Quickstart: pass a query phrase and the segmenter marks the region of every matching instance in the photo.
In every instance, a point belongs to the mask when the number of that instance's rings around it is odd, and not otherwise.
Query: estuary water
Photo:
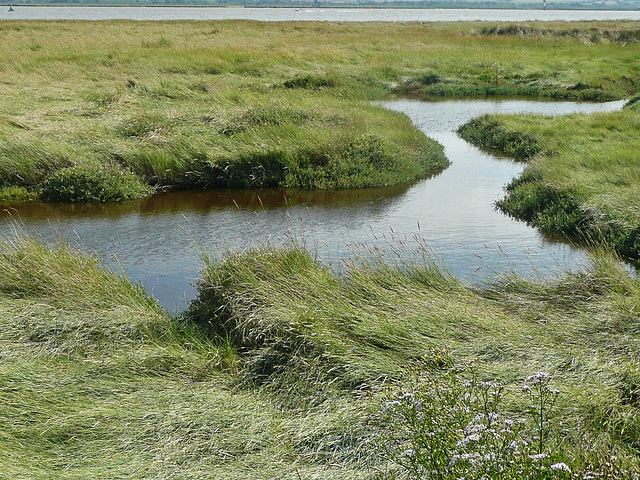
[[[202,251],[218,258],[227,252],[239,251],[258,245],[280,245],[292,241],[302,243],[320,261],[339,270],[341,261],[362,253],[373,252],[391,259],[402,257],[433,260],[463,279],[477,281],[514,270],[524,275],[547,276],[569,268],[579,268],[588,263],[585,253],[566,244],[543,236],[537,231],[496,211],[493,203],[503,195],[503,186],[523,170],[523,164],[488,154],[464,142],[453,132],[459,125],[482,113],[534,113],[552,115],[618,110],[624,102],[599,103],[543,102],[516,100],[465,100],[429,101],[401,99],[381,103],[387,108],[403,112],[424,132],[444,145],[452,165],[440,174],[415,184],[388,188],[325,192],[314,192],[297,190],[213,191],[172,192],[137,201],[105,205],[27,204],[6,210],[0,221],[0,236],[11,238],[15,228],[49,241],[61,240],[101,257],[109,268],[127,273],[133,281],[139,282],[170,311],[180,310],[196,294],[193,285],[200,272]]]
[[[483,9],[448,9],[336,8],[273,8],[239,7],[146,7],[125,6],[117,7],[74,6],[15,6],[13,12],[7,7],[0,7],[0,19],[91,20],[127,19],[132,20],[218,20],[237,19],[267,21],[308,21],[363,22],[382,21],[397,22],[501,21],[516,22],[527,21],[580,21],[603,20],[640,20],[640,11],[574,10],[517,10]]]

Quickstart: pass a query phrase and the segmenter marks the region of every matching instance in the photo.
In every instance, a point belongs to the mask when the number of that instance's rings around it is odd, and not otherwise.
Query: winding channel
[[[359,253],[375,252],[393,258],[403,256],[433,259],[460,278],[476,281],[492,277],[506,271],[516,271],[524,275],[551,275],[568,268],[579,268],[589,262],[585,253],[566,244],[543,236],[537,231],[496,211],[492,204],[503,195],[503,186],[524,169],[522,164],[487,154],[461,140],[453,131],[464,122],[483,113],[531,113],[554,115],[619,110],[624,102],[601,103],[543,102],[516,100],[454,100],[431,102],[416,100],[397,100],[383,103],[384,107],[406,113],[418,128],[444,145],[452,165],[439,175],[413,185],[379,189],[321,192],[286,190],[173,192],[138,201],[106,205],[26,204],[6,211],[0,219],[0,236],[11,239],[16,229],[49,241],[63,240],[103,258],[106,265],[140,283],[169,311],[178,311],[195,296],[194,283],[202,266],[201,251],[219,258],[224,253],[266,244],[277,246],[292,240],[303,243],[319,260],[339,268],[340,261]]]

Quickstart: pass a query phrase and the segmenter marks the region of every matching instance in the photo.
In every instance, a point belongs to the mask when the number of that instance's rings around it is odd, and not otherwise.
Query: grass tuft
[[[40,196],[44,201],[65,202],[105,202],[126,200],[140,198],[150,194],[153,190],[142,182],[139,177],[121,167],[113,166],[101,166],[80,165],[62,169],[54,173],[42,183]]]

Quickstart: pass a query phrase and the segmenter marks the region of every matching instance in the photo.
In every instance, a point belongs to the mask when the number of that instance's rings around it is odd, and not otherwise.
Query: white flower
[[[489,422],[493,422],[496,421],[501,418],[501,415],[497,413],[489,413],[488,418]]]
[[[546,453],[538,453],[540,454],[529,455],[529,458],[535,462],[536,461],[542,460],[549,457],[548,456]]]
[[[471,441],[478,442],[481,438],[479,434],[472,434],[458,441],[456,445],[458,447],[464,446],[468,445]]]
[[[468,461],[471,465],[475,465],[480,457],[479,453],[466,453],[464,454],[458,454],[452,456],[450,461],[449,466],[453,466],[457,463],[461,461]]]
[[[385,402],[383,405],[383,410],[391,409],[395,409],[396,406],[400,406],[401,404],[401,402],[397,400],[395,400],[393,401]]]
[[[469,435],[472,434],[485,431],[487,427],[483,424],[469,424],[465,429],[465,434]]]
[[[549,383],[553,378],[553,376],[545,372],[540,371],[526,378],[526,382],[535,385],[540,385]]]
[[[564,471],[569,472],[571,471],[569,467],[565,463],[561,462],[559,463],[557,463],[550,466],[550,470],[553,471]]]

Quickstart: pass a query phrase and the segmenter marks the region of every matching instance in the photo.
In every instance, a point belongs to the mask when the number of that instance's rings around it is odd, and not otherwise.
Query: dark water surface
[[[132,6],[110,7],[80,6],[17,6],[11,13],[7,7],[0,7],[0,19],[43,19],[66,20],[98,20],[119,19],[142,20],[213,20],[240,19],[266,21],[332,21],[343,22],[360,21],[364,22],[377,21],[403,22],[414,21],[428,22],[435,21],[507,21],[511,22],[528,21],[578,21],[601,20],[640,20],[640,11],[572,10],[519,10],[479,9],[403,9],[383,8],[377,9],[355,8],[270,8],[232,7],[138,7]]]
[[[23,204],[0,219],[0,235],[9,238],[16,227],[49,241],[61,239],[104,258],[107,265],[117,271],[126,271],[133,280],[142,283],[168,310],[178,310],[195,295],[193,284],[202,265],[199,255],[202,250],[217,257],[228,251],[239,251],[258,244],[280,245],[292,239],[301,242],[322,261],[338,267],[341,258],[349,258],[355,252],[373,250],[395,258],[398,247],[410,257],[413,250],[428,251],[456,275],[464,279],[486,278],[509,269],[525,274],[548,275],[565,268],[576,268],[587,263],[584,252],[543,237],[536,230],[496,212],[492,203],[501,197],[503,186],[522,171],[523,165],[484,153],[461,140],[452,131],[472,117],[489,112],[526,112],[553,115],[577,112],[611,111],[622,108],[623,101],[600,104],[506,100],[463,100],[432,102],[413,100],[399,100],[382,103],[388,108],[406,113],[420,129],[443,144],[452,165],[441,174],[410,186],[330,192],[316,192],[289,190],[173,192],[138,201],[107,205]]]

